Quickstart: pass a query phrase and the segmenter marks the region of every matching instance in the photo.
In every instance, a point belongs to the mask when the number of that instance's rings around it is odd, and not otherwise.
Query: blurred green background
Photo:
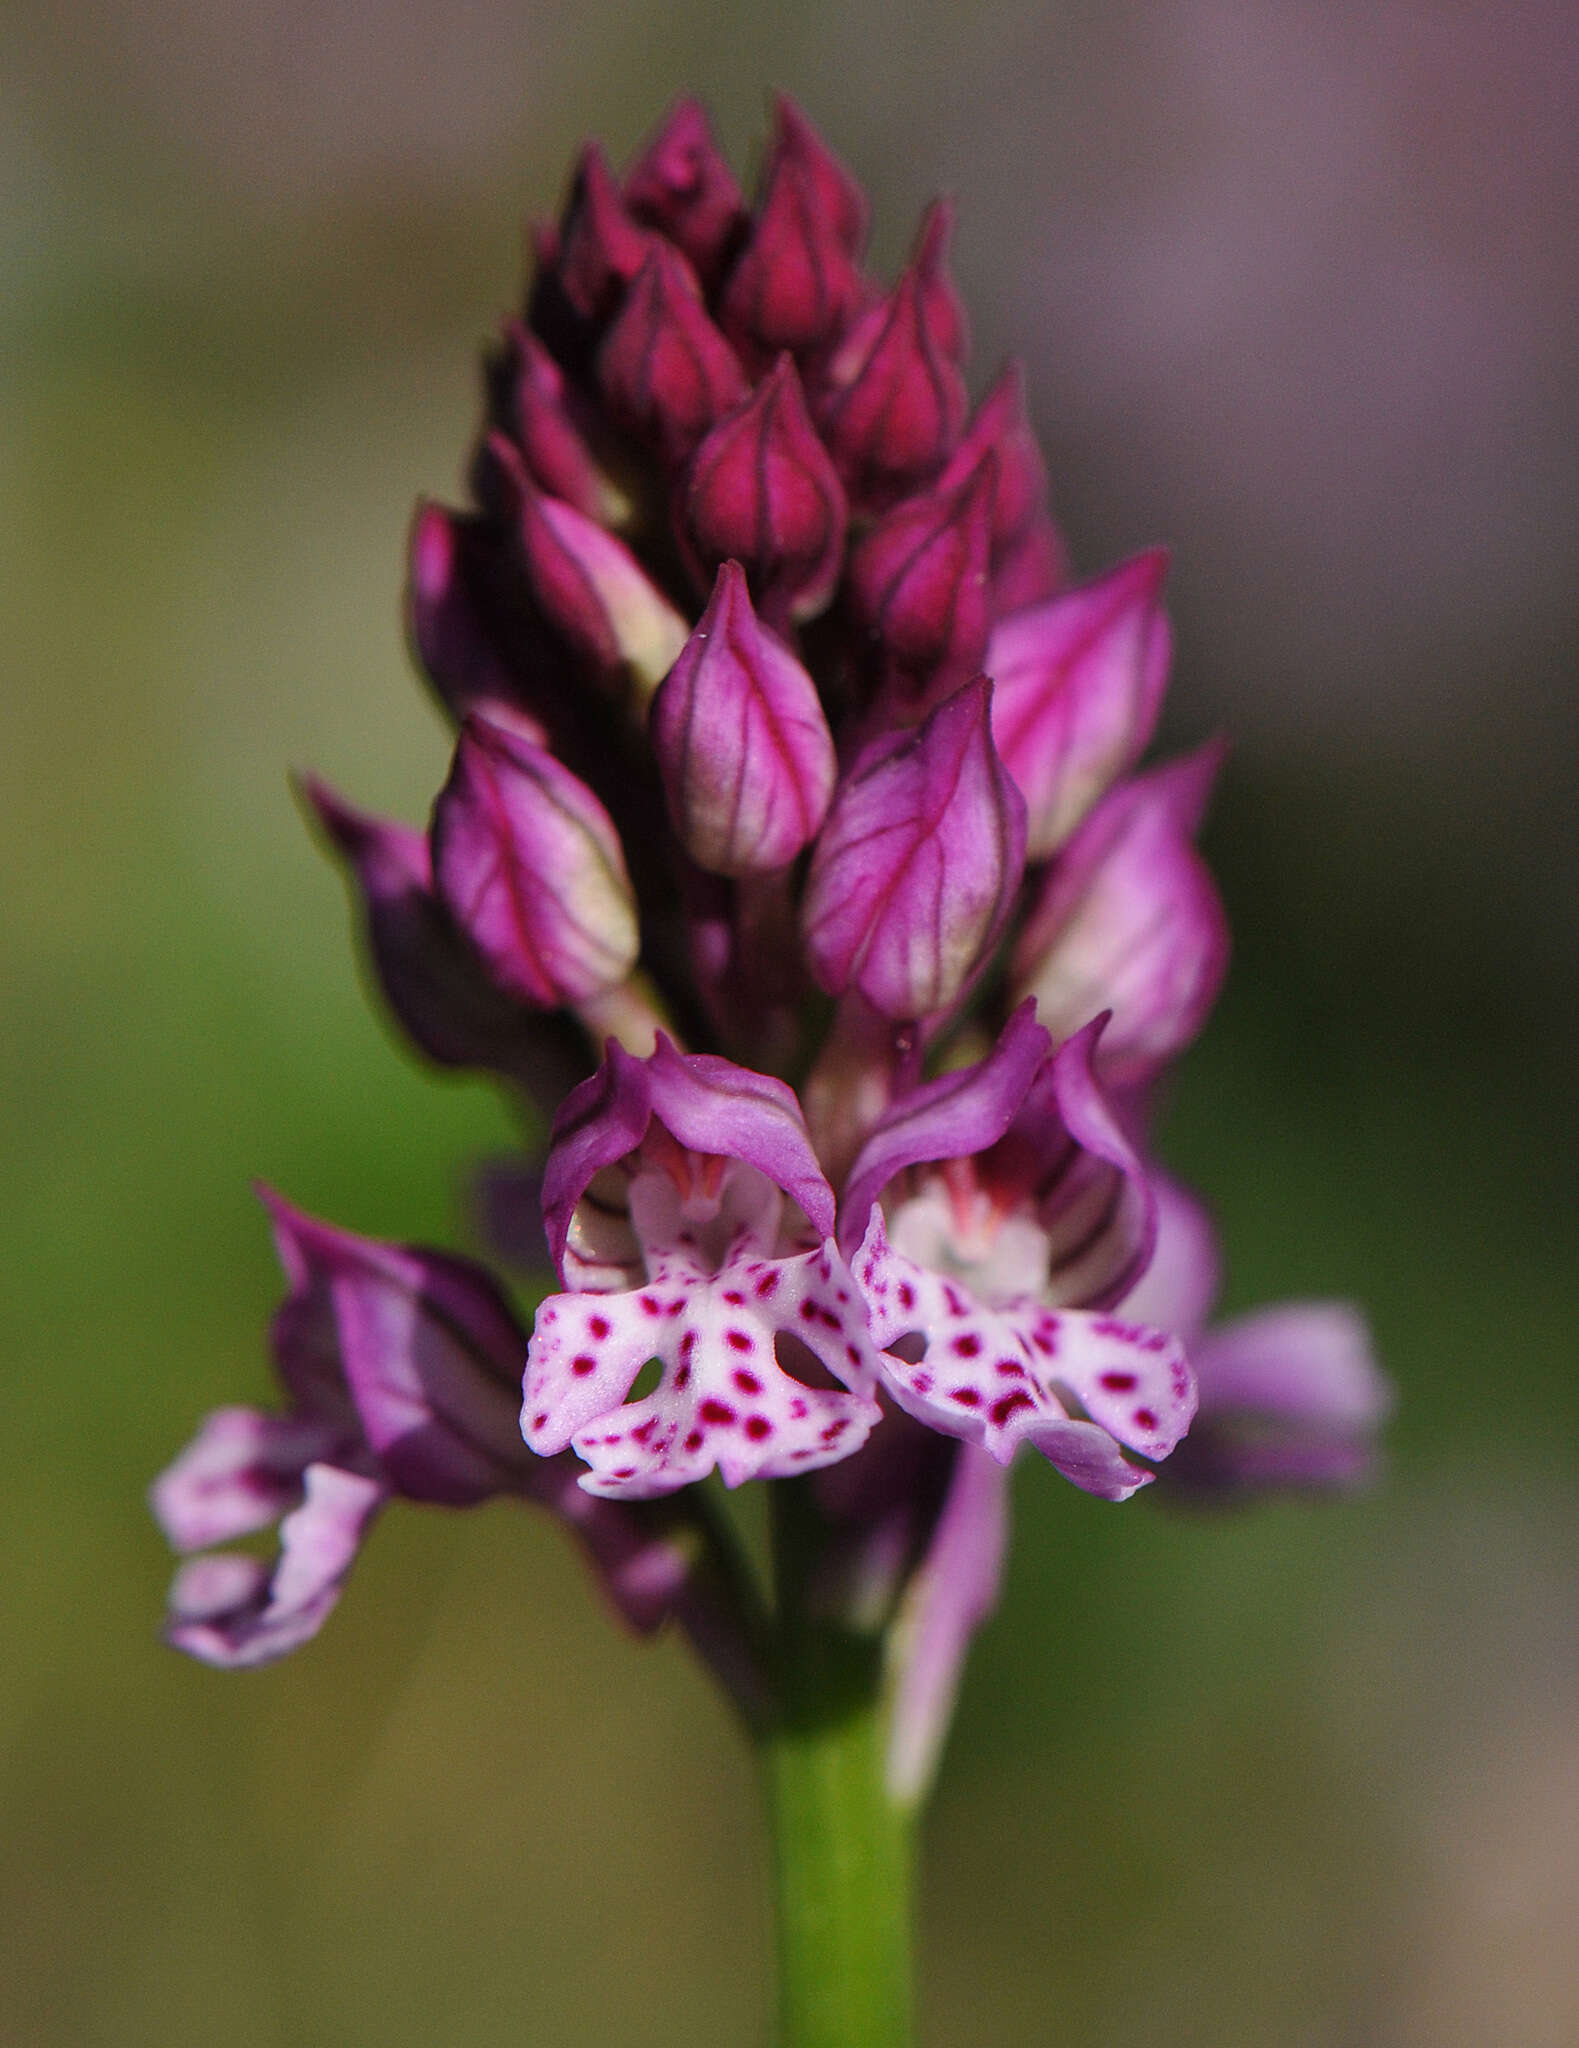
[[[443,770],[444,739],[408,672],[396,619],[404,527],[417,491],[452,492],[476,406],[475,350],[517,289],[521,216],[553,206],[574,140],[595,131],[624,157],[680,88],[704,90],[738,162],[749,162],[768,84],[793,89],[875,193],[879,259],[892,263],[932,189],[954,190],[980,379],[1020,348],[1080,567],[1164,537],[1176,545],[1177,738],[1228,724],[1240,743],[1210,839],[1238,936],[1231,991],[1176,1089],[1166,1151],[1220,1209],[1235,1304],[1306,1293],[1364,1301],[1402,1398],[1384,1484],[1352,1505],[1283,1505],[1218,1519],[1099,1504],[1025,1470],[1008,1596],[976,1655],[927,1838],[923,1954],[932,2045],[1076,2041],[1112,2048],[1565,2048],[1579,2037],[1579,1600],[1575,1591],[1574,702],[1579,266],[1571,232],[1579,33],[1558,6],[878,5],[718,8],[203,0],[13,0],[0,93],[0,592],[9,734],[0,764],[3,928],[5,1570],[0,1575],[0,2040],[155,2048],[761,2042],[767,1930],[750,1760],[675,1645],[634,1646],[606,1620],[552,1529],[511,1511],[389,1517],[322,1640],[275,1670],[231,1678],[183,1663],[154,1640],[168,1565],[142,1490],[211,1404],[265,1394],[261,1325],[278,1289],[251,1175],[358,1230],[460,1242],[462,1169],[509,1134],[485,1088],[430,1080],[402,1060],[361,999],[338,882],[308,843],[284,788],[286,765],[312,763],[367,805],[420,818]]]

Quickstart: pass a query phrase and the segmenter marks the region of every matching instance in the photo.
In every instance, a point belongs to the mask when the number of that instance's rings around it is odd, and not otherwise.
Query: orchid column
[[[1295,1304],[1202,1337],[1218,1269],[1205,1215],[1148,1157],[1149,1104],[1213,1004],[1228,952],[1220,900],[1193,842],[1219,760],[1214,747],[1142,773],[1171,659],[1158,552],[1072,584],[1013,364],[970,407],[965,318],[947,270],[950,209],[935,204],[891,288],[864,272],[865,197],[794,107],[781,100],[756,202],[749,211],[697,105],[682,102],[623,180],[589,147],[558,223],[538,229],[533,283],[490,360],[467,510],[418,509],[407,609],[414,654],[457,731],[427,831],[366,815],[314,780],[303,795],[349,875],[374,972],[398,1026],[430,1062],[492,1073],[548,1138],[538,1185],[542,1231],[502,1255],[556,1269],[531,1331],[485,1269],[447,1254],[356,1238],[267,1197],[289,1290],[271,1330],[284,1410],[220,1409],[154,1488],[155,1511],[186,1562],[173,1587],[170,1640],[216,1666],[256,1664],[299,1646],[324,1622],[375,1515],[396,1496],[462,1507],[501,1493],[543,1506],[577,1536],[613,1605],[637,1629],[683,1628],[760,1747],[776,1848],[781,2038],[791,2048],[893,2048],[909,2039],[912,1828],[942,1748],[963,1655],[998,1591],[1009,1467],[1023,1446],[1097,1501],[1123,1501],[1182,1461],[1196,1492],[1353,1480],[1386,1400],[1353,1311]],[[760,1584],[732,1525],[728,1489],[769,1487],[773,1570]],[[215,1547],[279,1520],[276,1562]]]

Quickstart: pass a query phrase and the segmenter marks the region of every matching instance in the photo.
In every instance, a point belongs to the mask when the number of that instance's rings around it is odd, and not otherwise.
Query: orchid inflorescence
[[[771,1713],[772,1682],[738,1572],[720,1568],[713,1475],[809,1488],[824,1539],[820,1599],[900,1646],[889,1766],[911,1792],[930,1769],[965,1643],[996,1594],[1007,1466],[1026,1445],[1087,1493],[1120,1501],[1160,1476],[1203,1493],[1346,1482],[1363,1471],[1386,1396],[1352,1310],[1291,1304],[1203,1334],[1217,1283],[1213,1232],[1199,1204],[1152,1163],[1147,1139],[1157,1083],[1202,1027],[1227,963],[1226,920],[1195,839],[1220,757],[1215,746],[1142,771],[1171,664],[1160,550],[1072,582],[1014,364],[970,406],[965,317],[947,268],[952,209],[933,204],[891,289],[862,270],[866,198],[795,107],[784,100],[750,211],[696,103],[682,102],[623,180],[588,146],[558,224],[537,230],[532,287],[490,358],[468,510],[420,506],[412,533],[407,612],[415,655],[459,733],[427,833],[362,813],[314,779],[304,795],[350,878],[378,985],[407,1038],[433,1063],[491,1073],[553,1121],[536,1193],[557,1282],[528,1337],[499,1283],[466,1259],[354,1237],[266,1196],[290,1290],[271,1331],[284,1411],[219,1410],[155,1486],[155,1510],[180,1551],[169,1640],[215,1665],[258,1664],[292,1649],[322,1624],[372,1518],[392,1496],[459,1506],[510,1493],[542,1504],[577,1533],[617,1608],[641,1629],[677,1618],[750,1714]],[[213,1548],[281,1520],[279,1558]]]

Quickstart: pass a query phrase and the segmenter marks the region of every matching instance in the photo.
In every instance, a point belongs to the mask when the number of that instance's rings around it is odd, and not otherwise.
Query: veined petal
[[[1124,1499],[1153,1476],[1136,1458],[1154,1462],[1169,1455],[1195,1414],[1195,1387],[1180,1344],[1166,1334],[1103,1315],[1053,1310],[1029,1298],[985,1309],[964,1286],[916,1264],[890,1248],[879,1209],[875,1209],[854,1269],[871,1305],[873,1339],[885,1349],[881,1370],[886,1391],[917,1420],[986,1449],[999,1463],[1008,1464],[1021,1442],[1029,1442],[1078,1486],[1107,1498]],[[893,1345],[920,1337],[925,1348],[914,1362],[892,1353]]]
[[[1056,1038],[1066,1037],[1103,1010],[1114,1013],[1100,1052],[1102,1077],[1112,1086],[1143,1086],[1188,1044],[1203,1024],[1227,970],[1227,924],[1213,879],[1191,842],[1217,758],[1209,749],[1121,785],[1098,804],[1052,866],[1017,940],[1010,968],[1016,999],[1033,994],[1041,1020]]]
[[[315,1635],[339,1598],[343,1583],[371,1522],[388,1495],[383,1482],[322,1462],[307,1467],[303,1503],[281,1522],[281,1552],[272,1570],[263,1560],[226,1551],[194,1559],[179,1571],[171,1589],[166,1640],[205,1663],[227,1668],[243,1668],[275,1661]]]
[[[653,1498],[701,1478],[717,1466],[727,1484],[815,1469],[855,1451],[881,1416],[873,1396],[878,1365],[860,1292],[830,1238],[820,1249],[785,1260],[748,1259],[705,1278],[677,1263],[654,1272],[647,1287],[622,1295],[559,1295],[542,1304],[529,1351],[521,1425],[529,1445],[547,1454],[570,1443],[591,1468],[581,1482],[588,1491],[611,1497]],[[782,1368],[775,1353],[779,1336],[794,1336],[840,1384],[835,1388],[807,1386]],[[662,1365],[659,1387],[645,1400],[620,1405],[649,1358]]]
[[[1160,603],[1166,551],[1154,550],[1077,589],[999,619],[988,644],[985,666],[994,679],[993,728],[998,751],[1026,798],[1029,820],[1028,859],[1044,859],[1062,845],[1100,796],[1137,761],[1152,737],[1164,692],[1171,654],[1171,633]]]
[[[195,1437],[155,1481],[149,1495],[153,1512],[172,1547],[184,1553],[235,1540],[272,1524],[301,1498],[303,1475],[308,1465],[331,1454],[346,1433],[327,1421],[295,1415],[278,1415],[238,1406],[219,1409],[207,1416]]]

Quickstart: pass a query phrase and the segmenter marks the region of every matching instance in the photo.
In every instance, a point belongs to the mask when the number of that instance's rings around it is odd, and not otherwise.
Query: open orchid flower
[[[581,1290],[552,1296],[540,1308],[528,1358],[522,1426],[532,1448],[551,1455],[571,1443],[591,1467],[582,1484],[598,1494],[639,1499],[669,1492],[718,1469],[728,1484],[809,1471],[853,1452],[881,1416],[872,1396],[880,1363],[867,1329],[867,1306],[832,1237],[833,1195],[818,1168],[794,1096],[784,1085],[711,1056],[682,1056],[662,1038],[648,1061],[638,1061],[612,1046],[605,1069],[568,1098],[555,1129],[543,1188],[550,1244],[563,1275],[578,1277]],[[783,1362],[785,1349],[813,1360],[837,1384],[808,1384]],[[628,1401],[633,1382],[650,1359],[662,1363],[660,1383],[644,1400]]]
[[[1196,1395],[1181,1345],[1166,1333],[1105,1313],[1145,1269],[1155,1232],[1154,1204],[1146,1177],[1091,1075],[1102,1019],[1055,1051],[1028,1003],[1011,1020],[993,1053],[977,1065],[921,1086],[879,1121],[851,1173],[846,1203],[851,1233],[864,1206],[869,1218],[854,1266],[872,1304],[874,1334],[884,1347],[883,1383],[894,1401],[930,1426],[980,1445],[1005,1465],[1025,1441],[1084,1489],[1119,1500],[1146,1483],[1189,1426]],[[873,1202],[885,1188],[889,1223]]]
[[[420,505],[410,538],[406,620],[414,654],[454,734],[426,832],[357,811],[314,779],[303,790],[348,879],[374,978],[402,1032],[431,1063],[493,1075],[539,1114],[520,1158],[491,1168],[478,1207],[504,1265],[556,1277],[528,1336],[484,1269],[445,1254],[367,1241],[270,1202],[290,1290],[272,1331],[282,1410],[220,1409],[154,1487],[155,1511],[180,1552],[169,1640],[213,1664],[261,1663],[308,1639],[331,1611],[373,1518],[396,1497],[465,1507],[498,1495],[538,1501],[577,1534],[618,1610],[642,1629],[673,1615],[766,1745],[784,1898],[782,1965],[784,2043],[908,2039],[893,1959],[908,1845],[901,1818],[931,1780],[969,1640],[994,1603],[1007,1536],[1007,1467],[1026,1444],[1086,1494],[1119,1502],[1156,1480],[1219,1492],[1346,1483],[1363,1472],[1387,1396],[1352,1310],[1296,1304],[1209,1329],[1217,1250],[1203,1219],[1145,1155],[1152,1093],[1204,1024],[1228,963],[1226,917],[1196,840],[1221,748],[1146,767],[1171,662],[1161,549],[1076,580],[1054,519],[1022,374],[1012,363],[971,397],[968,320],[948,268],[953,208],[932,205],[896,278],[868,272],[866,196],[795,105],[778,99],[756,194],[744,195],[695,100],[680,102],[623,177],[595,143],[580,153],[559,219],[533,229],[534,277],[488,358],[465,506]],[[771,1582],[740,1539],[720,1483],[765,1486]],[[274,1560],[225,1547],[278,1523]]]

